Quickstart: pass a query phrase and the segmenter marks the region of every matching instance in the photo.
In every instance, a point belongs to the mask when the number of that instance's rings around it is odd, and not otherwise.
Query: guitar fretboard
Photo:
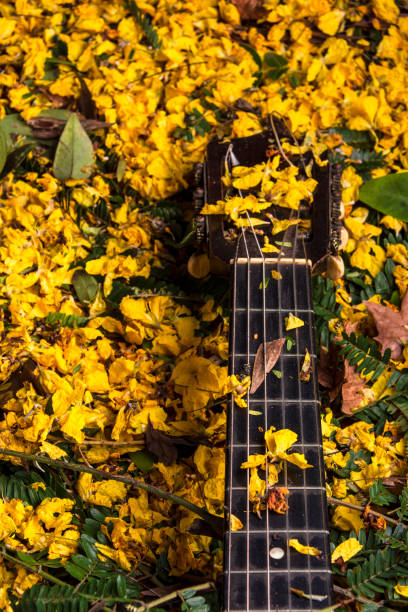
[[[233,291],[230,345],[230,371],[236,374],[250,373],[260,343],[290,336],[296,342],[289,351],[286,342],[274,368],[278,374],[270,372],[256,392],[247,397],[248,408],[238,407],[232,400],[229,413],[228,434],[226,506],[229,513],[238,517],[244,525],[242,530],[225,533],[224,566],[225,572],[224,609],[229,612],[319,610],[331,605],[332,597],[327,512],[318,397],[310,279],[310,267],[305,260],[287,262],[237,259],[233,267]],[[298,441],[288,452],[302,452],[313,467],[303,470],[285,461],[276,486],[286,486],[290,491],[289,508],[284,515],[263,509],[260,519],[253,511],[248,492],[250,473],[240,467],[250,454],[265,453],[264,432],[271,427],[290,429],[298,434]],[[296,538],[303,544],[315,547],[323,552],[318,557],[301,554],[289,546],[290,538]],[[302,382],[299,376],[306,350],[310,351],[312,370],[309,382]],[[305,326],[286,332],[284,319],[291,313],[304,321]],[[281,273],[282,280],[272,279],[272,269]],[[313,599],[297,595],[291,589],[302,591]]]

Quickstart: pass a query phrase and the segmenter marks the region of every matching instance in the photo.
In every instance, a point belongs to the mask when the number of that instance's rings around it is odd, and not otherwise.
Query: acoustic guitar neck
[[[280,147],[276,129],[257,135],[225,142],[212,141],[208,147],[204,173],[204,189],[196,189],[198,239],[202,248],[205,235],[213,270],[229,276],[231,289],[230,372],[240,380],[250,376],[253,381],[246,394],[246,407],[241,407],[231,398],[228,415],[225,513],[226,519],[224,558],[224,611],[231,612],[322,610],[333,603],[328,524],[317,380],[311,281],[311,272],[324,268],[327,262],[337,263],[340,241],[340,169],[329,164],[314,164],[312,155],[292,156],[291,165],[310,166],[317,184],[311,208],[302,204],[296,212],[298,221],[274,237],[269,219],[293,219],[294,210],[273,204],[264,224],[253,228],[250,216],[239,230],[226,224],[222,214],[200,215],[201,203],[213,204],[235,196],[244,197],[249,193],[231,188],[232,168],[236,166],[269,168],[266,162]],[[276,462],[277,479],[271,481],[268,475],[268,463],[260,464],[255,472],[264,470],[265,491],[255,499],[250,485],[254,470],[242,468],[250,457],[266,455],[265,435],[270,429],[291,431],[296,439],[289,452],[304,455],[309,467],[302,469],[294,463],[286,460]],[[273,366],[267,368],[268,352],[274,340],[280,345]],[[270,242],[280,246],[273,254],[262,248],[263,237],[269,233]],[[315,549],[314,554],[303,554],[291,545],[294,541]],[[299,230],[299,220],[307,212],[311,227],[309,232]],[[242,529],[232,530],[232,516],[240,520]],[[292,329],[285,323],[293,315],[299,324]],[[279,168],[285,168],[286,161],[280,158]],[[280,124],[282,138],[286,138],[284,126]],[[222,180],[227,168],[229,178]]]
[[[229,514],[240,519],[245,528],[234,532],[227,527],[225,537],[224,584],[224,610],[229,611],[271,611],[319,610],[332,604],[332,593],[325,484],[317,384],[310,269],[310,262],[300,258],[286,263],[267,259],[261,262],[242,259],[234,263],[232,273],[233,292],[230,349],[230,371],[239,375],[252,370],[259,344],[286,337],[279,359],[256,392],[247,396],[247,408],[239,407],[231,400],[228,418],[227,464],[226,473],[226,505]],[[278,430],[289,429],[299,436],[291,451],[303,453],[311,467],[303,470],[285,461],[276,487],[289,489],[288,508],[282,515],[267,508],[258,515],[253,512],[249,496],[249,471],[240,468],[250,455],[265,454],[264,433],[273,426]],[[304,555],[291,548],[289,542],[295,538],[304,545],[314,547],[322,552],[317,556]],[[284,321],[290,313],[302,320],[305,325],[286,333]],[[307,348],[310,354],[311,368],[308,382],[300,380],[300,373]],[[278,270],[285,282],[272,279],[271,270]],[[295,592],[311,595],[316,599],[306,599]]]

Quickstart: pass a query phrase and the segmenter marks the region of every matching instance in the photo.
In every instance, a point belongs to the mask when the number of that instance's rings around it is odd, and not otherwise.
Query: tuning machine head
[[[325,271],[330,280],[336,280],[344,276],[344,263],[339,253],[347,244],[348,233],[343,224],[345,213],[344,205],[342,201],[342,190],[341,181],[342,169],[340,164],[329,164],[325,166],[315,166],[315,177],[318,182],[315,194],[312,216],[312,232],[311,253],[315,271]]]

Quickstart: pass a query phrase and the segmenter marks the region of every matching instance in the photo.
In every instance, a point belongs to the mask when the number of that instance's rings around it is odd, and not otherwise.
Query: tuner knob
[[[344,263],[342,257],[338,255],[330,255],[327,259],[327,265],[326,272],[328,277],[332,280],[337,280],[343,276],[345,271]]]
[[[205,219],[203,215],[196,215],[194,220],[195,220],[196,239],[197,243],[199,243],[203,242],[205,235]]]
[[[342,227],[339,231],[339,244],[338,249],[341,250],[346,246],[349,237],[349,233],[345,227]]]

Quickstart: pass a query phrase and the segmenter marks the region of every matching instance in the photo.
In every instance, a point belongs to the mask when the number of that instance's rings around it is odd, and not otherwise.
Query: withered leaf
[[[192,534],[210,537],[220,539],[222,539],[224,531],[224,519],[220,517],[214,515],[210,523],[201,519],[195,519],[188,529],[188,532]]]
[[[68,120],[64,119],[43,115],[41,116],[33,117],[27,121],[28,125],[32,128],[33,134],[37,139],[52,139],[60,136]],[[97,120],[80,118],[80,122],[82,126],[87,132],[95,130],[109,127],[111,124]]]
[[[320,385],[328,390],[330,402],[338,395],[342,384],[343,378],[342,370],[339,367],[339,358],[340,346],[334,343],[330,343],[328,350],[325,346],[320,346],[320,357],[318,363],[318,381]]]
[[[300,597],[307,598],[305,599],[321,602],[327,599],[327,595],[317,595],[305,593],[303,590],[291,587],[290,590],[294,593]]]
[[[30,382],[38,395],[47,396],[47,392],[42,385],[38,377],[35,373],[37,366],[36,362],[32,358],[28,358],[13,372],[7,380],[0,384],[0,395],[1,403],[4,404],[10,399],[16,396],[17,391],[23,387],[25,382]]]
[[[238,10],[240,14],[242,20],[254,20],[258,19],[262,17],[267,13],[263,6],[263,0],[232,0],[232,4],[234,4]]]
[[[83,78],[80,78],[80,85],[81,89],[79,97],[78,102],[79,111],[88,119],[94,120],[97,115],[97,110],[90,91]]]
[[[377,328],[378,334],[374,339],[380,344],[384,352],[388,347],[391,351],[391,359],[400,359],[402,352],[403,343],[408,342],[408,291],[402,300],[400,312],[396,312],[389,307],[367,301],[363,302],[367,309],[373,317]]]
[[[159,460],[167,466],[170,465],[176,461],[178,455],[176,446],[172,437],[159,430],[155,430],[149,418],[149,420],[145,434],[145,441],[147,450],[157,456]]]
[[[364,396],[360,393],[366,384],[363,378],[356,372],[356,368],[350,365],[349,361],[346,358],[344,376],[345,381],[342,387],[342,406],[341,411],[345,414],[349,415],[353,414],[353,411],[361,402]]]
[[[266,360],[264,360],[264,343],[261,343],[258,348],[255,358],[250,391],[251,394],[257,390],[264,380],[267,373],[269,373],[276,363],[279,357],[286,338],[280,338],[266,343]],[[266,373],[264,370],[266,367]]]
[[[284,514],[288,510],[289,506],[287,501],[290,491],[285,487],[279,487],[275,486],[269,489],[268,494],[267,505],[269,509],[274,511],[279,514]]]

